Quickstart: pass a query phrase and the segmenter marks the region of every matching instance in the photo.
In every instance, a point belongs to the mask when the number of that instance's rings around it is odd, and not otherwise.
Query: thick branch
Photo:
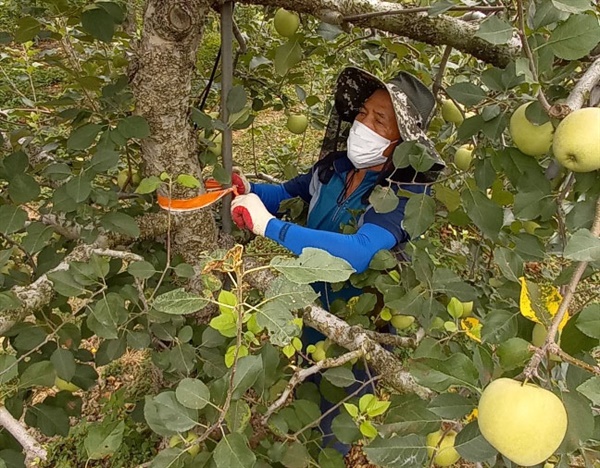
[[[36,458],[46,461],[47,453],[34,438],[30,436],[26,430],[8,411],[5,407],[0,407],[0,425],[2,426],[20,443],[24,450],[26,455],[26,460],[32,461]]]
[[[597,58],[578,81],[567,99],[565,103],[571,110],[576,110],[582,107],[588,94],[589,94],[596,84],[600,83],[600,58]]]
[[[324,334],[334,342],[343,347],[352,351],[357,350],[364,350],[370,365],[381,376],[385,383],[402,393],[413,393],[424,399],[430,398],[434,395],[432,391],[416,383],[413,378],[402,366],[399,360],[390,352],[368,337],[366,333],[358,327],[351,327],[343,320],[319,307],[313,306],[302,315],[305,323]]]
[[[506,66],[509,62],[517,57],[521,49],[521,42],[517,36],[503,45],[493,45],[474,35],[478,29],[478,25],[445,15],[430,17],[424,12],[414,12],[410,13],[372,17],[360,20],[359,25],[365,28],[374,28],[418,41],[438,46],[447,45],[477,58],[485,62],[501,67]],[[367,0],[359,0],[343,2],[336,0],[242,0],[243,3],[257,4],[266,6],[281,7],[291,10],[312,15],[324,21],[340,25],[345,24],[342,18],[357,15],[373,14],[399,10],[397,3]]]

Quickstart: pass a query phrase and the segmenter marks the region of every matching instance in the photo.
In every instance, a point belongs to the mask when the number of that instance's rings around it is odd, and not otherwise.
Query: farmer
[[[408,236],[402,225],[407,198],[400,196],[398,206],[390,212],[378,213],[370,204],[368,198],[376,186],[392,186],[395,194],[400,189],[416,193],[424,193],[445,166],[425,132],[435,109],[435,97],[424,84],[412,75],[403,72],[387,83],[358,68],[348,66],[338,77],[334,98],[334,106],[323,143],[322,157],[308,172],[280,185],[249,183],[241,174],[234,174],[233,181],[241,195],[234,198],[231,208],[233,221],[241,228],[247,228],[257,235],[268,237],[297,254],[307,247],[319,248],[344,259],[359,273],[366,270],[373,256],[380,250],[393,248],[407,242]],[[404,141],[417,141],[431,158],[431,167],[425,172],[417,172],[409,166],[401,169],[395,169],[392,158],[395,148]],[[281,201],[298,196],[309,204],[306,227],[276,218]],[[361,290],[349,285],[334,293],[327,284],[314,284],[324,308],[329,309],[332,302],[337,298],[348,299],[361,294]],[[305,328],[303,339],[306,345],[326,338],[312,328]],[[358,230],[353,234],[341,234],[342,228],[355,218],[356,213],[362,213],[358,220]],[[330,421],[320,425],[325,434],[330,431]],[[338,443],[333,446],[344,454],[347,450]]]

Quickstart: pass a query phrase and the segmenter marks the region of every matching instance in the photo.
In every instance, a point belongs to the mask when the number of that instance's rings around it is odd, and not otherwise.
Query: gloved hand
[[[275,217],[266,209],[263,203],[257,195],[252,194],[240,195],[232,199],[231,208],[232,219],[239,228],[245,228],[251,230],[254,234],[264,236],[268,222]]]
[[[251,191],[251,187],[249,182],[243,174],[241,168],[237,167],[233,167],[232,178],[232,186],[236,187],[238,195],[249,194]]]

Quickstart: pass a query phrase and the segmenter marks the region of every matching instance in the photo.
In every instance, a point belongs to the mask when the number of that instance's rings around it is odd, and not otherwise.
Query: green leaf
[[[153,192],[157,190],[163,183],[161,179],[155,176],[153,176],[146,178],[142,179],[139,184],[134,193],[144,194],[148,194]]]
[[[161,450],[158,454],[152,461],[150,468],[183,468],[184,465],[186,449],[183,447],[174,447]],[[194,460],[195,463],[199,461],[197,456]],[[205,464],[202,464],[198,467],[205,467]]]
[[[497,452],[485,439],[480,432],[477,421],[473,421],[465,426],[457,435],[455,441],[455,448],[461,456],[463,458],[468,461],[477,463],[489,460],[496,456]]]
[[[157,272],[154,267],[150,262],[146,261],[136,261],[129,264],[127,271],[133,276],[137,278],[147,279],[152,277]]]
[[[564,257],[576,261],[585,261],[587,262],[600,260],[600,238],[594,235],[587,229],[580,229],[573,234],[569,240],[564,250]]]
[[[351,370],[345,367],[337,367],[326,370],[323,374],[324,379],[325,378],[335,386],[344,388],[350,386],[356,382],[356,378]]]
[[[90,316],[94,318],[98,323],[111,330],[117,331],[119,325],[123,324],[128,319],[128,314],[123,297],[116,293],[111,292],[97,302],[93,307]]]
[[[147,422],[152,421],[152,429],[156,431],[155,427],[157,422],[167,431],[171,432],[183,432],[191,429],[196,426],[198,415],[197,410],[193,409],[187,408],[179,403],[176,398],[175,392],[171,391],[166,391],[154,397],[147,396],[144,410]],[[164,433],[157,432],[162,435]]]
[[[33,364],[26,368],[19,378],[19,388],[27,388],[35,386],[53,387],[56,375],[52,362],[48,361],[41,361]]]
[[[497,352],[502,368],[508,371],[521,367],[523,367],[530,358],[533,352],[529,350],[530,343],[521,338],[515,337],[509,339],[498,346]]]
[[[23,228],[28,218],[27,213],[22,209],[13,205],[2,205],[0,208],[0,233],[5,234],[10,234]]]
[[[461,203],[460,194],[457,190],[452,189],[440,184],[435,186],[434,191],[434,197],[446,206],[449,211],[454,211],[459,208]]]
[[[58,347],[53,353],[50,359],[55,369],[58,376],[63,380],[70,381],[75,374],[76,370],[76,363],[73,355],[71,351],[64,349]]]
[[[523,259],[516,253],[512,250],[502,247],[497,247],[494,251],[494,262],[499,268],[504,277],[511,281],[519,283],[519,278],[523,275]]]
[[[578,449],[581,445],[591,437],[594,431],[595,422],[589,401],[578,393],[572,392],[562,392],[560,396],[567,412],[567,418],[568,422],[566,435],[556,452],[560,454],[565,453],[570,453]]]
[[[452,270],[444,268],[439,268],[434,270],[431,283],[433,292],[443,293],[451,297],[453,296],[464,302],[476,299],[477,295],[477,290],[464,281],[455,273]]]
[[[75,280],[71,272],[67,270],[60,270],[47,273],[47,277],[53,284],[55,290],[60,294],[66,297],[75,297],[87,293],[87,290]]]
[[[125,426],[124,421],[116,421],[109,424],[101,423],[93,424],[89,429],[89,431],[84,441],[84,445],[89,459],[95,460],[99,460],[116,452],[122,443]]]
[[[423,385],[436,391],[441,392],[445,391],[452,386],[461,386],[471,388],[478,386],[479,374],[472,361],[465,354],[454,354],[450,358],[443,360],[425,358],[415,359],[411,367],[412,373],[416,380]]]
[[[390,187],[385,187],[378,185],[376,185],[369,197],[369,202],[377,213],[387,213],[396,209],[400,201],[394,190]]]
[[[569,14],[556,8],[553,1],[543,2],[536,4],[535,14],[532,20],[532,26],[535,30],[564,20],[568,18]],[[580,0],[573,0],[578,1]]]
[[[71,150],[84,150],[90,147],[94,142],[98,134],[102,129],[101,125],[89,123],[75,129],[70,135],[67,141],[67,148]]]
[[[70,426],[69,421],[69,416],[63,408],[56,407],[41,403],[29,408],[25,416],[25,420],[26,424],[39,428],[41,432],[50,437],[57,435],[65,437],[68,435]]]
[[[362,434],[366,437],[371,438],[375,438],[378,434],[377,430],[372,424],[370,421],[362,421],[360,424],[359,429],[361,433]]]
[[[160,312],[173,315],[184,315],[193,313],[198,311],[205,307],[207,303],[206,299],[199,296],[188,293],[182,287],[157,296],[153,304],[153,307]]]
[[[318,458],[318,464],[319,468],[345,468],[346,466],[343,455],[338,451],[334,449],[330,448],[325,448],[320,451]]]
[[[378,466],[383,466],[387,468],[406,468],[409,466],[415,467],[424,465],[427,459],[427,452],[424,438],[415,434],[404,436],[393,436],[387,439],[377,438],[370,443],[364,450],[368,460]]]
[[[348,413],[349,413],[352,418],[357,418],[359,414],[359,410],[357,406],[353,404],[344,402],[346,403],[343,403],[344,407]]]
[[[185,378],[179,382],[176,391],[176,396],[178,401],[183,405],[188,408],[200,410],[210,403],[210,390],[201,380],[189,378]]]
[[[310,466],[312,460],[308,452],[307,447],[298,441],[285,444],[285,452],[280,462],[287,468],[306,468]]]
[[[239,112],[245,107],[247,100],[246,92],[243,86],[239,85],[235,85],[229,92],[227,96],[226,102],[226,106],[230,114],[234,114]]]
[[[499,232],[503,224],[503,212],[502,208],[491,200],[479,190],[474,190],[466,186],[462,193],[461,197],[463,201],[465,210],[470,218],[485,235],[493,240],[497,240]]]
[[[241,398],[246,391],[254,384],[262,371],[263,365],[262,358],[259,356],[244,356],[238,360],[235,374],[233,380],[233,392],[232,396],[235,400]]]
[[[15,356],[7,354],[2,354],[0,357],[0,385],[5,384],[14,378],[18,376],[18,371],[17,360]]]
[[[234,310],[238,303],[237,296],[230,291],[225,290],[221,290],[218,297],[219,307],[221,314],[233,314]]]
[[[282,76],[286,74],[290,68],[294,67],[297,63],[301,61],[303,54],[302,49],[296,38],[292,38],[287,42],[278,47],[275,52],[275,61],[274,59],[275,70],[278,75]]]
[[[65,184],[66,192],[71,199],[78,203],[84,202],[89,196],[92,190],[91,181],[85,173],[80,174],[80,175],[73,177]]]
[[[133,116],[129,116],[123,119],[118,123],[117,128],[118,132],[125,138],[135,138],[140,139],[148,137],[150,134],[150,128],[148,123],[146,119],[141,116],[135,115]]]
[[[190,188],[196,188],[201,186],[201,184],[199,180],[195,177],[191,175],[187,174],[182,174],[178,176],[177,175],[176,182],[179,184],[185,187]]]
[[[88,170],[95,174],[108,171],[116,167],[119,161],[120,156],[118,152],[105,148],[99,148],[96,152],[90,161],[88,168]]]
[[[414,194],[408,201],[405,208],[405,216],[403,222],[403,226],[413,240],[415,239],[429,228],[435,219],[435,202],[433,198],[425,194]]]
[[[19,18],[16,22],[16,29],[14,33],[14,40],[21,43],[30,41],[36,37],[41,30],[41,23],[36,19],[30,16],[24,16],[26,17]]]
[[[594,406],[600,406],[600,377],[596,376],[589,379],[577,387],[577,391],[579,392],[591,401]]]
[[[115,31],[115,23],[114,19],[105,9],[99,8],[93,8],[82,12],[81,19],[83,30],[103,42],[109,43],[112,39]]]
[[[297,258],[291,258],[279,256],[272,259],[270,266],[283,273],[288,280],[298,284],[308,284],[319,281],[338,282],[347,280],[354,271],[354,270],[346,260],[334,256],[323,250],[309,247],[303,249],[302,254]]]
[[[595,303],[587,306],[579,313],[576,319],[576,327],[586,335],[600,340],[600,304]]]
[[[26,227],[27,236],[22,241],[22,247],[31,254],[34,254],[40,251],[47,246],[54,232],[52,228],[40,222],[33,222]]]
[[[256,462],[256,457],[253,452],[248,446],[245,437],[238,433],[231,433],[222,438],[217,445],[213,453],[213,459],[217,467],[238,468],[248,468],[253,466]]]
[[[564,12],[571,13],[581,13],[587,10],[592,9],[590,0],[551,0],[552,5],[557,9]]]
[[[506,44],[513,36],[514,31],[512,25],[496,16],[490,16],[481,23],[475,36],[480,38],[492,44]]]
[[[516,335],[518,326],[517,319],[518,313],[512,313],[508,311],[498,310],[493,310],[488,313],[484,319],[481,334],[482,341],[494,344],[499,344]]]
[[[346,413],[342,412],[341,414],[335,417],[332,423],[332,430],[337,439],[343,443],[348,444],[353,443],[361,438],[361,434],[354,420]]]
[[[8,193],[14,203],[21,204],[29,202],[37,198],[40,193],[40,187],[38,183],[34,178],[27,174],[17,174],[11,178],[8,188]]]
[[[550,47],[555,56],[567,60],[576,60],[585,56],[600,42],[600,28],[597,16],[582,14],[570,16],[564,23],[558,25],[552,32],[549,38],[542,47]]]
[[[135,238],[139,237],[140,231],[138,226],[134,218],[122,212],[115,211],[106,214],[100,218],[100,224],[108,231],[113,231]]]
[[[475,404],[467,398],[461,395],[454,393],[444,393],[435,397],[431,402],[428,407],[430,411],[443,418],[450,419],[459,419],[467,415],[475,408]]]
[[[487,93],[480,87],[468,82],[462,82],[450,86],[446,90],[451,98],[468,107],[474,106],[478,104],[487,97]]]
[[[232,432],[242,433],[248,426],[252,415],[250,406],[245,401],[240,399],[241,400],[233,401],[225,417],[228,429]]]
[[[195,271],[193,266],[189,264],[185,263],[179,263],[174,269],[175,274],[180,277],[185,278],[191,278],[195,276]]]

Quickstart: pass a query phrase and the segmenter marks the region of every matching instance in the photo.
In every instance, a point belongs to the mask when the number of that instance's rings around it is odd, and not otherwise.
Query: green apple
[[[559,123],[554,136],[553,149],[554,154],[559,163],[568,169],[577,172],[589,172],[600,169],[600,108],[593,108],[589,107],[574,111]]]
[[[478,422],[481,433],[488,442],[502,454],[519,465],[532,466],[540,463],[549,458],[560,445],[566,433],[567,427],[567,413],[561,400],[551,392],[529,383],[525,384],[509,378],[500,378],[489,384],[482,393],[478,407]]]
[[[472,155],[474,149],[474,145],[466,144],[459,147],[455,154],[454,159],[454,163],[460,170],[467,171],[471,164],[473,158]]]
[[[305,132],[307,128],[308,124],[308,120],[306,116],[301,114],[290,114],[287,120],[286,126],[291,133],[297,134],[301,134]]]
[[[447,122],[451,122],[457,125],[459,125],[463,122],[464,118],[459,108],[452,100],[448,99],[442,100],[441,111],[443,119]]]
[[[542,347],[545,343],[548,332],[548,329],[544,325],[540,323],[536,323],[532,331],[532,337],[531,342],[534,346],[538,347]],[[561,362],[562,360],[558,355],[554,354],[550,354],[550,360],[557,362]],[[560,332],[559,337],[557,343],[560,347]]]
[[[275,29],[280,35],[285,37],[289,37],[293,36],[296,32],[299,26],[300,22],[298,15],[296,13],[288,11],[282,8],[277,10],[274,19],[274,25]]]
[[[409,327],[413,324],[415,320],[415,316],[403,315],[394,315],[391,319],[391,323],[394,328],[398,330],[403,330]]]
[[[449,466],[457,462],[461,457],[454,447],[456,435],[458,435],[453,429],[445,433],[441,430],[438,431],[428,434],[426,438],[427,452],[430,459],[433,455],[436,447],[439,447],[433,460],[435,464],[444,467]]]
[[[62,390],[70,392],[81,390],[81,388],[74,384],[70,382],[68,382],[62,379],[57,376],[55,379],[55,386],[60,390]]]
[[[517,108],[510,119],[509,126],[509,132],[516,147],[524,154],[535,157],[539,157],[547,153],[552,145],[553,133],[553,127],[551,123],[547,122],[541,125],[537,125],[529,121],[525,116],[526,108],[532,103],[526,103]]]

